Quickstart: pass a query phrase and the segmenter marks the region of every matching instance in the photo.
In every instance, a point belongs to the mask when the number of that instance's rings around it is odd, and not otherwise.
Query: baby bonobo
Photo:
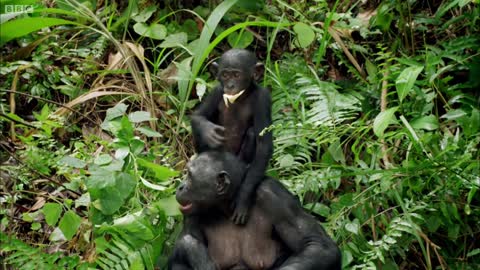
[[[234,210],[232,218],[235,224],[243,224],[247,221],[249,209],[252,204],[254,192],[256,188],[262,180],[272,154],[273,145],[271,131],[260,135],[263,129],[271,125],[271,99],[269,91],[257,84],[263,73],[263,64],[258,62],[253,52],[241,49],[231,49],[223,54],[218,62],[213,63],[213,68],[220,83],[206,99],[200,104],[191,117],[191,122],[196,153],[200,153],[211,150],[225,150],[235,155],[248,165],[240,190],[232,204]]]

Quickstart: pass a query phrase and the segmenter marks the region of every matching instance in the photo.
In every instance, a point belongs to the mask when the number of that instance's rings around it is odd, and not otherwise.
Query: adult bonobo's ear
[[[255,82],[259,82],[263,76],[264,72],[264,67],[263,63],[259,62],[258,61],[255,65],[254,70],[253,77],[255,81]]]
[[[216,183],[216,190],[218,195],[224,195],[227,191],[231,183],[229,174],[225,171],[221,171],[217,176]]]
[[[210,66],[210,68],[209,69],[214,78],[217,78],[219,69],[219,64],[217,62],[213,62]]]

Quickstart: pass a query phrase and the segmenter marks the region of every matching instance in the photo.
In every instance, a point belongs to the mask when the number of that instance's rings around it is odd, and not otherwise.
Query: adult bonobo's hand
[[[214,149],[218,148],[222,146],[224,142],[224,127],[219,125],[217,125],[207,120],[202,123],[203,133],[204,138],[203,139],[206,144],[211,148]]]

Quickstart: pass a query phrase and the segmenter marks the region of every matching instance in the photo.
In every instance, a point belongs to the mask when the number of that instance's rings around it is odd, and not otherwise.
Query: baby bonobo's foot
[[[234,210],[232,217],[232,221],[236,224],[238,225],[242,225],[246,223],[248,219],[249,205],[248,201],[244,199],[243,200],[238,198],[237,199],[233,206]]]

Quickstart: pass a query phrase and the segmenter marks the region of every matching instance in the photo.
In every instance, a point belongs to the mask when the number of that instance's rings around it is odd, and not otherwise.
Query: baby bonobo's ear
[[[216,183],[216,190],[218,195],[224,195],[227,191],[231,183],[229,174],[225,171],[221,171],[217,176]]]
[[[219,69],[219,64],[217,62],[213,62],[210,66],[210,68],[209,69],[214,78],[217,78]]]
[[[259,82],[262,78],[264,73],[264,67],[263,63],[259,62],[258,61],[255,65],[254,70],[253,77],[255,81],[255,82]]]

